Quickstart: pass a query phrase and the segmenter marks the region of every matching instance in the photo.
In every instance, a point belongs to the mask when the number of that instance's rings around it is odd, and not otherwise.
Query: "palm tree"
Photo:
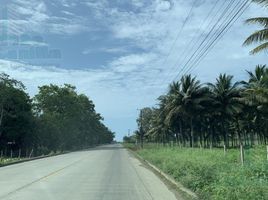
[[[233,83],[233,76],[222,74],[217,78],[215,84],[208,83],[208,88],[201,84],[196,78],[189,75],[183,76],[178,82],[174,82],[170,85],[168,93],[163,95],[158,98],[159,104],[157,108],[152,108],[152,113],[148,117],[148,136],[152,141],[164,143],[170,141],[171,138],[181,144],[185,145],[186,140],[190,142],[190,146],[194,148],[196,141],[200,141],[200,146],[211,146],[218,145],[223,141],[227,148],[229,145],[229,140],[232,141],[232,147],[238,144],[243,145],[242,140],[242,136],[246,145],[254,145],[256,141],[263,144],[267,143],[268,139],[268,68],[264,65],[260,65],[252,72],[248,71],[249,77],[248,81],[238,83],[238,82]]]
[[[190,146],[193,147],[194,145],[194,124],[197,117],[205,108],[205,102],[209,101],[210,99],[208,91],[208,88],[202,86],[198,80],[197,81],[195,77],[191,77],[191,75],[186,75],[181,78],[181,89],[180,93],[181,97],[181,105],[180,111],[182,111],[185,116],[189,119],[190,123],[190,138],[191,138],[190,142]]]
[[[260,138],[261,134],[262,136],[266,137],[265,135],[267,131],[268,127],[268,123],[267,119],[268,113],[268,68],[264,65],[258,65],[253,72],[248,71],[249,77],[249,78],[248,82],[244,82],[245,88],[243,92],[242,93],[242,97],[240,101],[250,108],[251,111],[250,116],[251,114],[252,127]],[[254,142],[254,138],[253,137],[252,142],[253,143]]]
[[[254,17],[256,18],[251,18],[247,20],[246,21],[247,24],[257,24],[263,26],[263,29],[256,31],[252,34],[245,40],[244,45],[249,45],[253,43],[262,43],[249,52],[252,54],[255,54],[267,49],[268,47],[268,17]],[[268,6],[268,0],[253,0],[253,2],[255,2],[265,6]]]
[[[266,65],[257,65],[254,72],[248,71],[247,72],[249,75],[249,83],[261,83],[264,76],[265,76],[267,69],[266,70]]]
[[[169,87],[169,91],[168,91],[166,104],[164,109],[165,109],[166,116],[165,117],[165,124],[170,128],[173,133],[175,133],[176,142],[180,141],[179,140],[179,137],[182,138],[182,117],[181,102],[182,96],[180,93],[180,83],[178,82],[173,82]]]
[[[268,67],[267,69],[266,65],[257,65],[254,72],[247,71],[249,75],[249,81],[247,82],[243,82],[245,86],[244,96],[248,97],[243,99],[246,104],[254,105],[252,104],[257,104],[262,107],[258,108],[261,110],[263,108],[263,104],[267,103],[268,101]]]
[[[224,143],[228,148],[228,132],[227,134],[229,120],[235,115],[239,113],[242,108],[242,104],[236,99],[240,97],[238,88],[236,87],[240,84],[237,82],[233,84],[232,82],[233,76],[228,75],[224,74],[220,74],[220,76],[216,79],[216,83],[214,84],[208,83],[208,85],[213,95],[214,102],[217,108],[216,111],[221,123],[221,129],[222,135],[224,139]],[[241,139],[240,135],[239,138]]]

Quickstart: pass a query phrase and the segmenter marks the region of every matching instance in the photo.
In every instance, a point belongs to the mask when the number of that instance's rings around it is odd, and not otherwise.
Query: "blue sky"
[[[190,41],[202,32],[206,33],[206,23],[201,26],[209,11],[215,4],[215,0],[200,0],[194,6],[192,14],[187,24],[181,29],[184,20],[192,5],[192,1],[176,0],[58,0],[52,1],[48,0],[1,0],[0,21],[0,70],[24,82],[31,96],[37,93],[39,85],[52,83],[59,84],[70,83],[76,85],[78,91],[86,94],[95,102],[97,112],[101,113],[105,120],[105,124],[115,131],[118,141],[127,133],[128,129],[134,131],[136,127],[137,108],[156,105],[156,98],[165,92],[168,85],[182,69],[184,52]],[[237,80],[246,78],[245,70],[251,70],[258,64],[266,64],[267,53],[254,56],[249,55],[250,47],[242,47],[242,43],[247,36],[260,27],[245,25],[244,21],[248,18],[267,15],[267,10],[253,3],[206,57],[202,62],[195,67],[192,73],[204,82],[214,81],[219,73],[226,73],[233,74]],[[219,0],[214,15],[207,22],[217,20],[217,10],[224,6],[226,0]],[[185,55],[191,55],[190,51]]]

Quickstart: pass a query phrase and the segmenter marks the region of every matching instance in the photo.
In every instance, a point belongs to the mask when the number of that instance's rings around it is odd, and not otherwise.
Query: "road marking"
[[[84,159],[85,157],[82,158],[66,166],[61,168],[46,175],[25,185],[18,188],[4,195],[0,196],[0,199],[4,199],[28,187],[36,183],[46,179],[56,174],[57,174],[65,169],[70,167],[78,163]]]

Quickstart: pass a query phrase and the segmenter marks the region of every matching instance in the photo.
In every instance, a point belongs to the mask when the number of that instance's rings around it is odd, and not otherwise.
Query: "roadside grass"
[[[17,158],[0,158],[0,166],[10,163],[18,161],[23,159]]]
[[[12,157],[14,158],[6,157],[0,157],[0,167],[8,165],[14,163],[18,163],[20,161],[25,162],[23,161],[28,161],[33,160],[38,158],[42,158],[47,157],[54,156],[70,152],[68,151],[55,151],[57,152],[50,151],[49,153],[45,154],[41,154],[37,156],[29,157]]]
[[[162,147],[151,144],[149,145],[145,145],[145,149],[137,149],[134,145],[128,144],[124,147],[126,147],[136,151],[139,155],[170,175],[176,180],[195,192],[199,197],[201,199],[210,200],[208,199],[225,200],[264,200],[268,199],[268,162],[266,159],[266,148],[263,146],[259,146],[245,150],[245,161],[244,166],[241,166],[239,149],[229,149],[225,156],[222,149],[197,149],[173,147]]]

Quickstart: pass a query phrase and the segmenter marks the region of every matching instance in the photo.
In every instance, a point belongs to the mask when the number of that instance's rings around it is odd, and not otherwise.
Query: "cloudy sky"
[[[167,90],[168,84],[180,75],[188,72],[190,66],[191,72],[204,82],[214,81],[219,73],[226,73],[233,74],[237,80],[246,78],[245,70],[252,70],[256,64],[266,64],[267,53],[254,56],[249,55],[250,47],[243,47],[242,43],[247,36],[260,27],[245,25],[244,21],[248,18],[267,15],[267,10],[253,3],[210,51],[202,61],[186,65],[189,58],[214,25],[218,22],[214,30],[220,30],[220,25],[227,16],[231,16],[231,7],[235,8],[235,4],[229,4],[229,13],[224,11],[230,2],[238,3],[244,1],[222,0],[99,0],[12,0],[1,0],[0,13],[0,70],[24,82],[31,97],[38,92],[38,86],[51,83],[60,84],[69,83],[77,86],[78,91],[86,94],[95,102],[97,112],[101,113],[110,129],[116,132],[116,137],[119,141],[129,130],[134,131],[136,127],[137,108],[156,105],[156,98]]]

